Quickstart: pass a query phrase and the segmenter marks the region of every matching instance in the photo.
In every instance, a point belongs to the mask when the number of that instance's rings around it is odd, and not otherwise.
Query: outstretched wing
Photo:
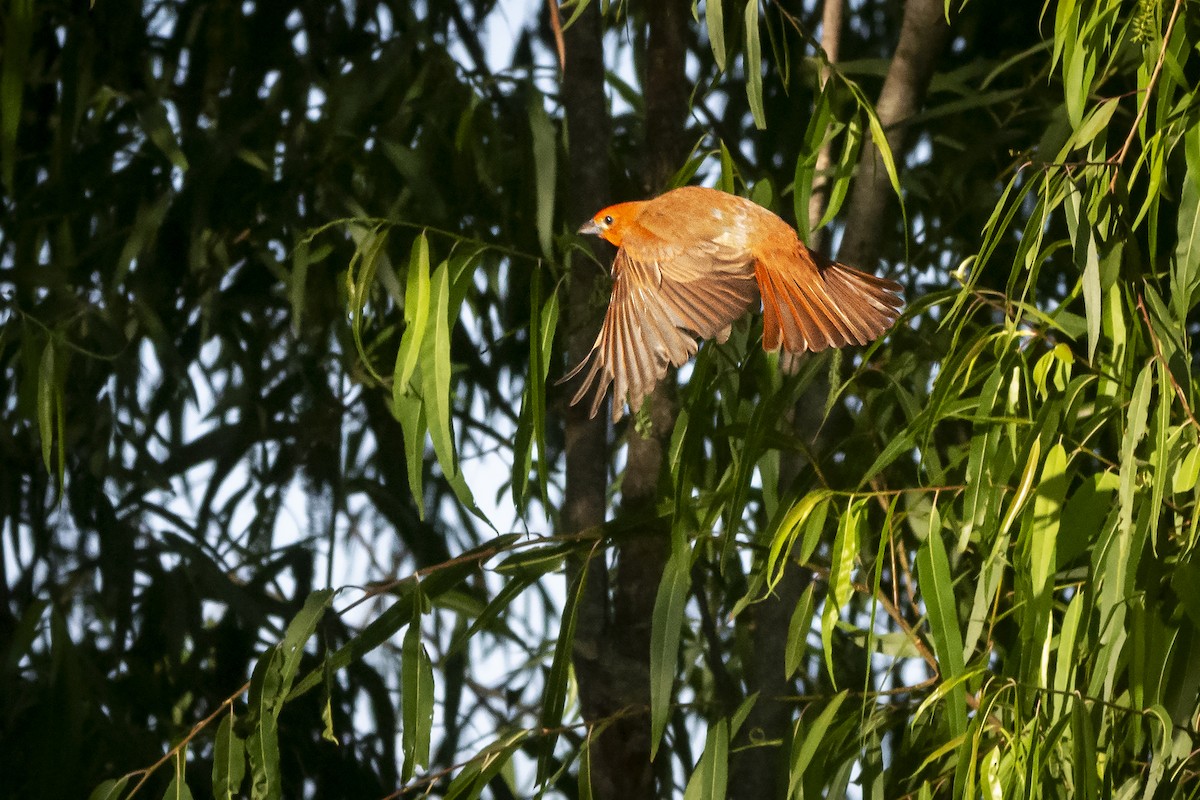
[[[677,280],[668,263],[636,261],[623,246],[614,260],[612,297],[601,330],[588,356],[559,382],[569,380],[588,367],[580,387],[570,403],[575,404],[592,391],[590,414],[594,418],[610,385],[614,387],[613,422],[621,418],[626,400],[635,413],[670,366],[681,366],[697,351],[697,338],[725,337],[731,323],[744,313],[757,294],[753,273],[743,269],[740,273],[721,270],[705,272],[689,270]]]

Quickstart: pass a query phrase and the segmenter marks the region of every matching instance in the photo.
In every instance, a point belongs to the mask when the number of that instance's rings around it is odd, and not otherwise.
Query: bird
[[[671,366],[683,366],[698,350],[697,339],[727,341],[733,324],[760,298],[763,316],[762,346],[768,353],[782,349],[790,362],[802,353],[873,342],[894,324],[903,305],[901,285],[831,260],[809,249],[790,225],[774,213],[746,198],[706,187],[685,186],[644,201],[625,202],[603,208],[579,229],[580,234],[598,235],[618,248],[612,267],[613,289],[602,327],[588,355],[558,383],[566,383],[587,369],[571,406],[592,392],[589,416],[594,419],[611,384],[614,390],[611,418],[614,424],[622,417],[626,401],[634,414]]]

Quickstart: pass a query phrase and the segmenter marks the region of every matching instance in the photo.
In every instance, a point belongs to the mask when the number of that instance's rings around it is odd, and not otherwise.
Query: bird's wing
[[[756,292],[752,273],[715,279],[679,280],[671,277],[670,262],[632,258],[628,247],[621,247],[613,264],[614,283],[611,300],[600,332],[587,358],[561,380],[567,381],[587,367],[582,384],[572,400],[572,405],[593,391],[590,413],[594,418],[610,385],[614,387],[613,422],[620,420],[626,400],[635,413],[670,366],[681,366],[698,350],[695,337],[725,337],[730,323],[743,314]]]

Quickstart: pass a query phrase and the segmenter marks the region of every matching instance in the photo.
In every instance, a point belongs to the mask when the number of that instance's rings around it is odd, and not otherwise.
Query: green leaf
[[[726,50],[722,0],[705,0],[705,10],[706,24],[711,47],[714,55],[718,71],[724,72],[726,67]]]
[[[400,417],[399,406],[401,396],[413,393],[410,383],[419,361],[423,342],[427,330],[430,302],[430,259],[427,239],[423,231],[414,242],[407,272],[404,311],[405,327],[397,354],[392,384],[394,412],[395,416]]]
[[[310,264],[310,241],[307,237],[299,239],[293,249],[292,260],[292,270],[288,278],[288,293],[292,316],[291,324],[294,337],[300,337],[303,327],[303,316],[305,308],[308,268]]]
[[[450,297],[449,262],[442,262],[432,276],[431,287],[433,310],[423,342],[421,357],[423,366],[424,383],[422,395],[434,450],[443,471],[448,476],[455,475],[458,471],[450,414],[451,376],[449,309]]]
[[[183,171],[187,171],[189,167],[188,161],[180,148],[175,132],[169,121],[166,107],[162,101],[155,100],[150,102],[139,109],[139,117],[143,128],[152,142],[170,161],[174,166]]]
[[[800,667],[807,652],[807,638],[811,629],[814,612],[814,592],[815,584],[810,583],[802,595],[791,617],[788,630],[788,635],[785,650],[785,676],[790,679]]]
[[[213,795],[217,800],[231,800],[238,793],[246,772],[246,743],[233,728],[234,717],[232,710],[223,716],[218,726],[214,744],[212,777]]]
[[[89,796],[87,800],[120,800],[124,793],[125,788],[130,779],[129,774],[120,778],[105,780],[94,789]]]
[[[1132,529],[1134,516],[1134,499],[1139,465],[1136,455],[1136,447],[1147,431],[1148,414],[1155,372],[1155,362],[1149,361],[1144,366],[1138,376],[1129,407],[1125,434],[1122,440],[1120,466],[1120,481],[1118,495],[1120,511],[1120,529],[1127,533]]]
[[[674,685],[680,637],[690,582],[691,553],[685,543],[678,540],[672,545],[672,552],[665,567],[657,595],[652,616],[650,661],[651,735],[651,758],[654,758],[666,727]]]
[[[1172,300],[1175,306],[1175,314],[1178,319],[1185,319],[1200,300],[1200,125],[1191,124],[1187,129],[1184,139],[1186,174],[1183,181],[1176,226],[1177,236],[1172,277]]]
[[[403,640],[401,658],[401,694],[403,763],[400,781],[407,782],[414,774],[416,766],[428,766],[430,750],[434,708],[434,684],[431,660],[423,644],[421,637],[422,601],[418,597],[413,606],[413,617]]]
[[[556,137],[554,125],[544,107],[544,99],[540,92],[532,91],[529,106],[529,122],[532,142],[536,207],[536,229],[543,256],[548,259],[553,258],[552,229],[555,204],[556,172]]]
[[[192,800],[193,796],[182,774],[177,773],[173,778],[163,796],[164,800]]]
[[[62,402],[61,390],[56,373],[56,349],[54,339],[50,338],[43,350],[38,372],[37,415],[43,462],[47,474],[53,474],[51,459],[54,441],[56,409]]]
[[[756,128],[762,130],[766,128],[765,112],[763,102],[762,63],[759,24],[759,0],[747,0],[744,14],[746,43],[744,63],[747,77],[747,92],[749,104]]]
[[[827,705],[810,725],[805,725],[803,719],[797,721],[795,733],[792,738],[792,750],[790,754],[789,768],[788,797],[798,797],[797,793],[806,772],[820,748],[839,709],[847,696],[847,691],[843,691],[833,697]]]
[[[940,525],[931,523],[929,535],[917,552],[917,574],[922,597],[925,603],[931,630],[931,635],[943,682],[950,682],[963,675],[965,668],[963,660],[963,644],[949,563],[941,536]],[[950,690],[948,720],[952,736],[961,737],[966,731],[967,717],[965,686],[960,681]],[[933,517],[938,516],[934,506]]]
[[[545,732],[540,746],[538,763],[537,784],[543,785],[548,773],[551,758],[558,739],[557,731],[562,722],[568,687],[578,610],[585,592],[587,569],[579,569],[573,581],[564,606],[562,620],[551,666],[546,678],[541,715],[541,726]]]
[[[853,501],[841,518],[831,551],[831,563],[828,582],[829,589],[822,613],[821,636],[826,665],[832,683],[836,686],[836,672],[833,661],[833,632],[843,607],[850,601],[853,591],[851,582],[855,559],[859,550],[864,509],[867,498]]]
[[[246,742],[246,751],[249,758],[251,779],[251,797],[255,800],[279,800],[282,795],[277,719],[274,714],[260,714]]]
[[[393,410],[401,425],[404,442],[404,453],[410,490],[420,519],[424,519],[425,507],[425,500],[423,492],[423,482],[427,425],[424,401],[417,395],[400,395],[399,397],[393,396]]]
[[[727,796],[730,728],[728,719],[720,719],[709,727],[704,751],[685,789],[684,800],[724,800]]]
[[[1172,482],[1172,489],[1175,494],[1192,493],[1200,482],[1200,444],[1195,444],[1184,458],[1177,463]]]
[[[17,136],[22,115],[23,95],[26,80],[31,76],[27,68],[31,42],[34,34],[33,0],[10,0],[4,20],[5,35],[2,60],[0,64],[0,167],[3,173],[3,181],[11,191],[14,187],[14,169],[16,161]]]
[[[815,172],[820,152],[831,132],[829,129],[832,118],[832,112],[829,97],[830,88],[828,82],[825,88],[818,94],[796,162],[793,183],[793,207],[799,235],[802,241],[809,241],[811,234],[811,224],[809,207],[817,176]]]
[[[765,571],[767,575],[767,589],[772,592],[781,578],[795,542],[810,516],[818,516],[822,529],[828,504],[832,494],[829,490],[819,489],[805,495],[790,506],[773,528]],[[797,555],[798,561],[805,562],[811,554],[811,548],[805,548],[806,552]]]
[[[325,589],[312,592],[306,599],[302,608],[288,625],[284,637],[279,646],[280,654],[280,671],[279,694],[284,696],[289,692],[297,674],[305,645],[311,636],[333,600],[334,590]]]

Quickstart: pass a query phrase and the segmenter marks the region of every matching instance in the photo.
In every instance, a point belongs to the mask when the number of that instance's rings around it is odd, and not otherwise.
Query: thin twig
[[[140,775],[139,780],[130,791],[127,797],[131,798],[136,794],[156,770],[179,753],[197,735],[236,701],[240,697],[249,690],[250,682],[248,681],[232,695],[227,698],[207,717],[194,724],[191,730],[175,745],[171,748],[157,761],[145,768],[131,772],[126,776]]]
[[[1126,139],[1112,162],[1114,167],[1110,185],[1110,193],[1115,191],[1116,184],[1121,166],[1136,135],[1139,126],[1147,112],[1151,96],[1162,71],[1173,30],[1183,4],[1183,0],[1175,0],[1171,16],[1164,37],[1162,47],[1146,88],[1140,107]]]
[[[1161,343],[1155,332],[1148,313],[1144,303],[1143,295],[1139,292],[1137,296],[1137,306],[1143,318],[1155,352],[1155,359],[1161,363],[1188,418],[1194,427],[1200,430],[1200,423],[1194,415],[1183,388],[1176,380],[1163,353]]]

